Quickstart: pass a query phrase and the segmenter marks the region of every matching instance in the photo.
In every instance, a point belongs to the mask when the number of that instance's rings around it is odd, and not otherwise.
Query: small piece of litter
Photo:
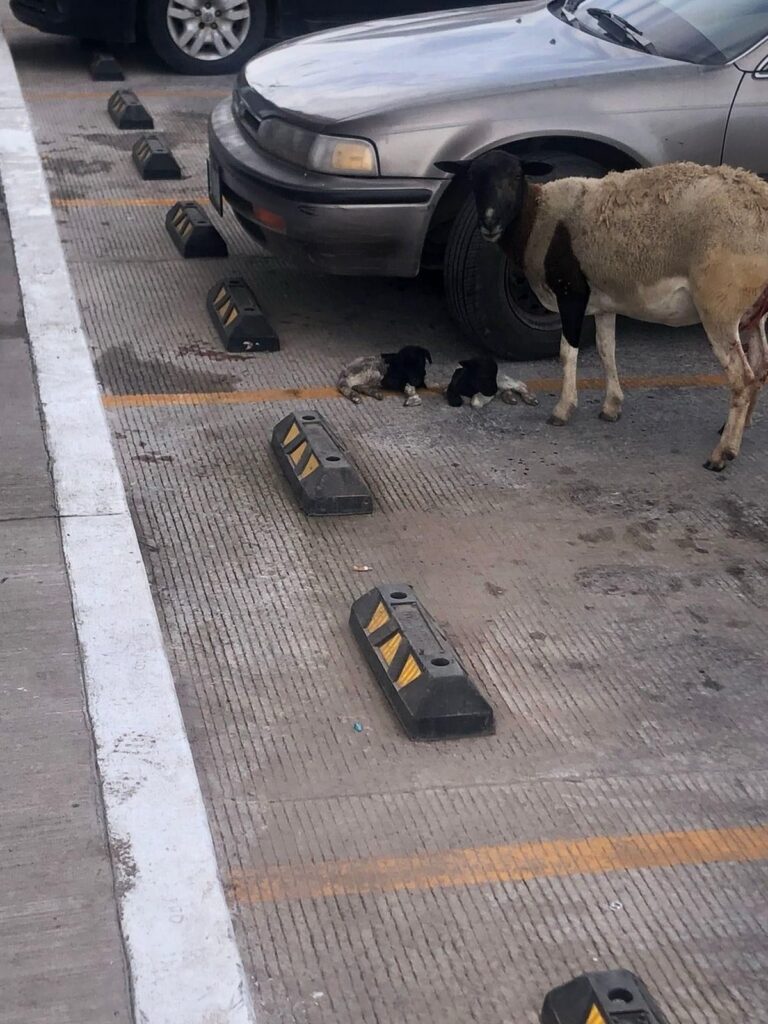
[[[320,999],[324,996],[324,992],[322,991],[316,991],[311,993],[311,998],[315,1000],[319,1000]]]
[[[623,902],[616,900],[610,902],[609,906],[612,911],[619,911],[623,909]]]
[[[363,727],[362,723],[358,722],[355,722],[353,728],[355,732],[359,733],[363,732]]]
[[[371,571],[371,567],[366,565],[353,565],[353,571],[360,572],[367,572]]]

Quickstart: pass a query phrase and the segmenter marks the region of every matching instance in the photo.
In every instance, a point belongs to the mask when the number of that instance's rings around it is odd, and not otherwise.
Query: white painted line
[[[56,492],[100,774],[137,1024],[254,1024],[253,1006],[218,872],[211,833],[150,590],[115,456],[85,335],[83,331],[29,118],[7,44],[0,34],[0,170],[7,203]]]

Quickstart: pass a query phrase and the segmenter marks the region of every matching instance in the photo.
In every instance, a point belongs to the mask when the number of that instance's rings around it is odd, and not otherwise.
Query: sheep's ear
[[[430,365],[431,365],[433,360],[432,359],[431,353],[428,349],[424,348],[422,350],[424,354],[425,358]]]
[[[471,160],[462,160],[458,161],[437,161],[434,166],[438,169],[457,176],[464,174],[468,169],[472,162]]]
[[[522,164],[522,171],[527,177],[538,178],[542,178],[551,174],[554,170],[554,166],[546,161],[524,161]]]

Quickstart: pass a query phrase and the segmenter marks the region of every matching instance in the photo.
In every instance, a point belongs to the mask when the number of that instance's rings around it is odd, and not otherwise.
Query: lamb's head
[[[431,353],[425,347],[410,345],[406,345],[396,353],[383,353],[381,357],[387,367],[383,385],[384,389],[401,391],[407,386],[415,388],[424,388],[426,384],[426,371],[427,363],[432,364]]]
[[[527,186],[526,174],[541,176],[547,175],[553,168],[544,163],[531,164],[524,163],[514,155],[498,149],[484,154],[472,161],[444,161],[436,164],[437,168],[456,174],[467,174],[477,208],[481,234],[489,242],[499,242],[507,229],[514,224],[522,212]]]

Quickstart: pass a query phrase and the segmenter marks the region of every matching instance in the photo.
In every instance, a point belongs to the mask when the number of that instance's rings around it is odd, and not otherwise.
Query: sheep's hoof
[[[422,400],[420,396],[416,395],[411,395],[406,399],[404,403],[404,407],[417,407],[422,405]]]
[[[602,409],[599,415],[599,419],[606,422],[614,423],[619,421],[622,415],[621,410],[614,412],[608,412]]]
[[[349,395],[349,400],[354,404],[361,404],[362,400],[361,396],[357,394]]]
[[[512,392],[508,391],[502,391],[500,397],[502,402],[509,405],[513,405],[513,406],[518,404],[516,395]]]
[[[561,417],[554,414],[551,414],[547,421],[549,425],[558,426],[565,426],[568,421]]]
[[[708,459],[704,464],[704,468],[710,471],[718,473],[723,471],[726,467],[726,460],[716,460]]]
[[[537,406],[540,404],[538,399],[530,393],[521,393],[520,397],[525,405],[532,406]]]

